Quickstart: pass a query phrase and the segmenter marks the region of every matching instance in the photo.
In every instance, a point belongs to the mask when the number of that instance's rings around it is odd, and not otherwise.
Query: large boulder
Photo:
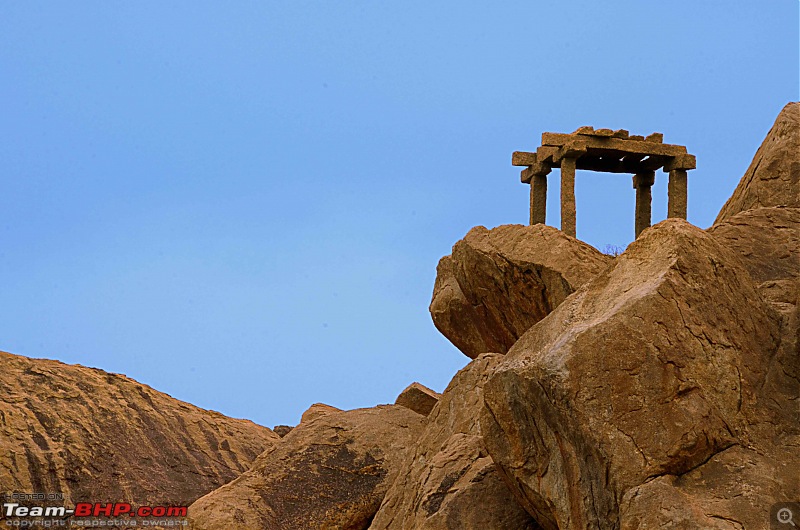
[[[307,423],[321,416],[332,413],[341,412],[341,409],[322,403],[313,403],[301,416],[301,423]]]
[[[499,354],[483,354],[457,373],[431,412],[423,434],[408,453],[400,474],[389,490],[369,530],[531,530],[540,528],[515,500],[483,446],[478,418],[483,405],[482,389],[488,372],[504,357]]]
[[[781,313],[790,313],[796,305],[797,287],[800,280],[800,208],[780,208],[774,207],[749,210],[739,213],[713,225],[708,231],[725,246],[734,251],[739,257],[763,296]]]
[[[235,419],[182,402],[126,377],[96,369],[49,360],[35,359],[0,352],[0,493],[23,492],[57,492],[63,494],[66,506],[82,501],[117,500],[140,505],[165,505],[184,506],[233,479],[248,468],[259,454],[276,443],[280,438],[270,430],[246,420]]]
[[[777,442],[767,452],[738,444],[716,454],[703,464],[681,475],[670,474],[658,476],[626,492],[620,507],[620,530],[635,530],[651,528],[742,530],[776,528],[778,524],[770,525],[771,516],[770,507],[787,498],[797,500],[800,490],[797,471],[798,461],[798,444],[783,446]]]
[[[435,325],[454,345],[472,359],[485,352],[505,353],[525,331],[548,314],[576,289],[604,269],[613,259],[590,246],[554,228],[540,224],[531,226],[505,225],[489,230],[481,226],[474,228],[453,247],[452,254],[440,259],[430,310]]]
[[[791,102],[783,108],[732,195],[722,208],[715,222],[718,223],[740,212],[757,208],[782,206],[796,208],[800,208],[800,102]]]
[[[425,416],[428,416],[439,400],[441,395],[434,391],[417,382],[413,382],[400,393],[396,399],[395,404],[403,406]]]
[[[798,385],[790,375],[772,369],[780,344],[780,317],[762,298],[738,256],[712,236],[682,220],[670,219],[646,230],[609,268],[589,282],[530,330],[512,348],[484,386],[485,409],[481,416],[483,437],[488,450],[527,509],[545,529],[654,528],[671,513],[682,514],[676,528],[714,527],[707,519],[732,528],[764,528],[772,502],[787,501],[798,492],[796,469],[800,468],[797,406],[774,402],[770,387]],[[754,464],[736,466],[730,459],[737,454],[751,455]],[[711,511],[699,509],[708,498],[720,500]]]
[[[780,345],[769,365],[769,372],[764,384],[763,390],[777,406],[778,413],[770,416],[778,422],[783,410],[798,410],[797,399],[800,394],[800,354],[798,350],[798,325],[800,318],[798,311],[798,297],[800,293],[800,208],[760,208],[741,212],[711,227],[708,232],[724,246],[736,254],[754,282],[759,293],[780,314]]]
[[[340,412],[330,411],[305,420],[285,435],[281,442],[259,456],[252,468],[230,483],[200,499],[189,507],[190,526],[199,530],[255,529],[280,530],[334,529],[351,530],[366,529],[378,509],[389,486],[397,475],[406,450],[417,439],[426,418],[402,406],[388,405],[374,408]]]
[[[773,207],[749,210],[741,212],[713,225],[708,231],[725,246],[735,251],[756,284],[772,281],[795,280],[800,277],[800,208],[786,208]]]

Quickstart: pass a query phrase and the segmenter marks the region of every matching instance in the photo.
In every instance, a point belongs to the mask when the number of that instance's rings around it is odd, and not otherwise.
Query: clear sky
[[[706,228],[734,188],[783,104],[798,98],[798,0],[626,1],[506,2],[1,2],[0,16],[0,349],[29,356],[51,358],[123,373],[182,400],[266,425],[296,424],[302,411],[316,401],[348,409],[390,402],[415,379],[439,391],[468,360],[434,329],[427,311],[438,261],[473,226],[528,222],[528,192],[510,163],[511,151],[536,149],[543,131],[570,132],[582,125],[629,129],[633,135],[662,131],[666,142],[686,145],[699,164],[689,177],[689,221]],[[629,176],[577,172],[578,237],[599,248],[632,241],[634,193]],[[654,222],[666,217],[666,178],[659,172],[653,194]],[[558,226],[556,170],[550,188],[548,222]]]

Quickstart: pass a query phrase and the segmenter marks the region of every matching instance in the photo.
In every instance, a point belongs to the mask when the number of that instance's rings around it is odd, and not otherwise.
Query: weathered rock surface
[[[738,255],[756,285],[758,292],[781,315],[780,334],[780,347],[770,367],[770,371],[764,386],[764,393],[771,396],[772,400],[791,410],[798,410],[800,395],[800,355],[798,346],[800,322],[800,313],[798,303],[800,296],[800,208],[759,208],[739,213],[711,227],[709,233]],[[776,422],[781,415],[772,414]]]
[[[425,416],[429,415],[441,396],[434,391],[416,382],[414,382],[403,390],[397,397],[395,404],[403,406]]]
[[[797,406],[774,402],[775,396],[765,394],[767,387],[797,385],[790,375],[773,370],[781,339],[780,318],[759,294],[738,256],[715,238],[685,221],[670,219],[647,230],[608,269],[589,282],[518,340],[483,388],[486,408],[480,418],[486,447],[526,507],[545,529],[660,527],[658,521],[676,520],[674,528],[765,528],[770,505],[799,493],[796,470],[800,467],[797,432]],[[751,463],[739,462],[737,455],[746,455]],[[740,504],[733,510],[733,495]]]
[[[258,457],[252,468],[230,483],[198,500],[189,507],[190,526],[200,530],[245,529],[287,530],[326,529],[366,529],[378,509],[389,486],[396,476],[406,451],[418,437],[425,420],[423,416],[401,406],[388,405],[374,408],[322,414],[297,426],[278,443]]]
[[[796,208],[800,208],[800,102],[791,102],[784,107],[757,152],[752,162],[732,195],[722,208],[716,220],[715,224],[744,211],[758,208],[782,206]]]
[[[483,385],[488,371],[504,357],[499,354],[484,354],[474,360],[455,376],[431,413],[424,432],[407,456],[400,474],[389,490],[370,528],[372,530],[518,530],[539,528],[532,519],[513,498],[483,446],[480,434],[479,413],[483,406]]]
[[[272,431],[246,420],[238,420],[182,402],[124,376],[95,369],[48,360],[28,358],[0,352],[0,493],[21,492],[63,492],[66,503],[107,500],[157,505],[187,505],[201,496],[233,479],[250,466],[256,456],[279,440]]]
[[[305,422],[309,422],[321,416],[331,413],[341,412],[341,409],[322,403],[313,403],[301,416],[301,423]]]
[[[278,436],[282,438],[286,436],[293,428],[292,426],[284,425],[277,425],[273,427],[273,432],[275,432]]]
[[[532,226],[506,225],[489,230],[481,226],[473,228],[462,240],[456,243],[450,256],[446,256],[439,262],[430,310],[435,326],[470,359],[487,352],[505,353],[525,331],[548,314],[578,287],[602,271],[614,259],[554,228],[540,224]]]
[[[725,246],[735,252],[739,257],[763,296],[781,312],[791,311],[796,303],[795,299],[797,283],[800,279],[800,208],[759,208],[738,213],[712,226],[708,231]]]
[[[682,475],[662,475],[626,492],[620,508],[620,530],[630,530],[652,528],[685,528],[739,530],[770,529],[769,509],[777,500],[796,499],[800,491],[797,476],[797,446],[787,447],[773,446],[767,456],[758,450],[735,445],[713,456],[710,460]]]

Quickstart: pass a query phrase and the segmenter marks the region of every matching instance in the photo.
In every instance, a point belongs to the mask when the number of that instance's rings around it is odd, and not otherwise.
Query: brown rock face
[[[456,243],[450,256],[445,256],[439,263],[430,310],[435,326],[470,359],[487,352],[505,353],[525,331],[548,314],[576,289],[604,269],[614,259],[554,228],[543,225],[526,226],[506,225],[489,230],[480,226],[472,229],[463,240]]]
[[[711,227],[708,231],[725,246],[737,254],[761,293],[766,299],[774,303],[779,311],[792,310],[789,306],[796,304],[793,298],[800,275],[800,208],[760,208],[739,213]]]
[[[483,448],[478,417],[483,404],[483,385],[488,371],[504,357],[499,354],[484,354],[473,361],[455,376],[431,413],[423,434],[409,453],[402,467],[402,471],[389,490],[371,526],[370,530],[531,530],[540,528],[513,498],[490,457]]]
[[[278,443],[258,457],[252,468],[230,483],[198,500],[189,507],[190,525],[199,530],[256,529],[279,530],[333,529],[354,530],[367,528],[379,507],[387,489],[397,474],[406,449],[417,439],[426,418],[404,407],[390,405],[367,409],[327,413],[298,425]]]
[[[773,421],[780,422],[786,410],[797,409],[797,398],[800,394],[800,354],[798,350],[798,297],[800,289],[800,208],[760,208],[739,213],[710,228],[708,232],[724,246],[734,252],[740,259],[762,298],[772,306],[780,316],[780,348],[769,366],[769,374],[762,391],[772,402],[779,403],[772,415]]]
[[[770,524],[770,505],[788,498],[796,499],[800,488],[797,477],[798,449],[797,444],[788,447],[772,446],[765,455],[761,449],[749,449],[737,444],[713,456],[709,461],[685,474],[660,476],[628,491],[621,504],[619,529],[632,530],[648,528],[684,528],[742,530],[774,528]]]
[[[484,440],[490,454],[505,473],[526,508],[545,529],[624,528],[658,528],[663,521],[684,521],[675,528],[766,528],[771,503],[787,500],[799,490],[796,471],[800,466],[797,431],[798,417],[796,402],[777,402],[770,389],[798,384],[791,376],[775,369],[783,334],[778,314],[761,297],[738,256],[712,236],[681,220],[669,219],[644,232],[612,266],[586,284],[528,332],[509,351],[504,362],[494,370],[484,388],[485,409],[481,417]]]
[[[0,351],[0,492],[61,492],[67,504],[84,501],[97,502],[103,500],[156,505],[188,505],[199,497],[233,479],[250,466],[258,454],[279,440],[272,431],[246,420],[234,419],[184,403],[124,376],[75,365],[68,365],[55,361],[27,358]]]
[[[758,208],[782,206],[796,208],[800,208],[800,103],[794,102],[786,105],[779,115],[733,194],[720,211],[715,224],[744,211]]]
[[[273,430],[278,436],[282,438],[286,436],[293,428],[292,426],[284,425],[276,425],[273,429]]]
[[[403,406],[420,414],[427,416],[438,402],[441,396],[437,393],[421,384],[414,382],[400,393],[397,398],[395,404]]]
[[[310,406],[301,416],[301,422],[309,422],[319,417],[330,413],[341,412],[341,409],[322,403],[315,403]]]

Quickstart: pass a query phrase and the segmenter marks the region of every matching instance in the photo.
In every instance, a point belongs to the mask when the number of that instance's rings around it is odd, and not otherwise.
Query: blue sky
[[[510,162],[511,151],[537,148],[543,131],[570,132],[582,125],[629,129],[633,135],[662,131],[666,142],[686,145],[699,161],[689,183],[689,221],[706,228],[734,188],[783,104],[798,99],[798,1],[628,1],[507,2],[499,6],[475,2],[6,2],[0,3],[0,213],[0,349],[24,355],[57,359],[126,374],[184,401],[268,425],[297,422],[302,411],[316,401],[348,409],[389,402],[415,379],[439,391],[468,360],[435,331],[427,311],[437,262],[473,226],[528,222],[528,193]],[[577,172],[578,237],[600,248],[607,244],[624,246],[632,240],[634,192],[628,176]],[[666,178],[659,172],[653,194],[653,221],[666,217]],[[558,226],[556,171],[550,189],[548,223]]]

